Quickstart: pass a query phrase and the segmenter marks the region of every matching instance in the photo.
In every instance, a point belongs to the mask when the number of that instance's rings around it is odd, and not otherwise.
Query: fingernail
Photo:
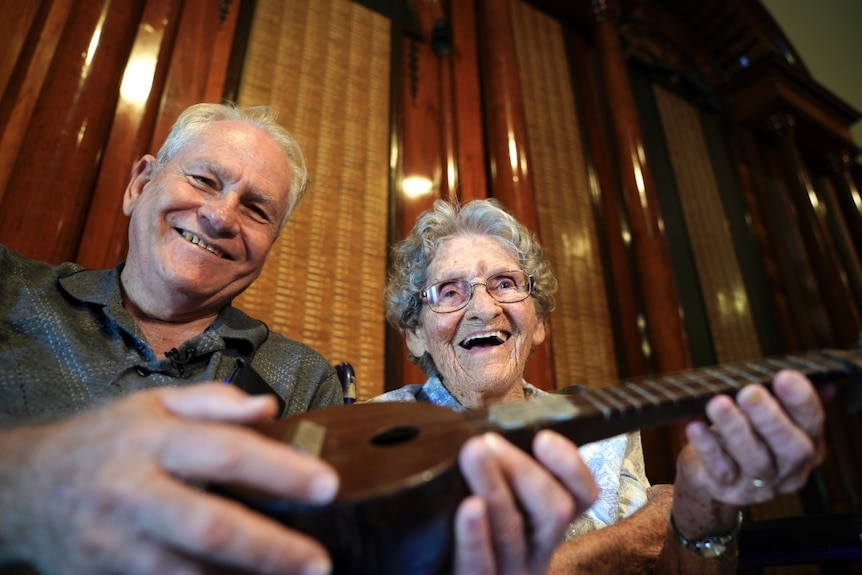
[[[543,454],[549,456],[560,447],[562,438],[555,433],[543,430],[538,433],[535,438],[534,449]]]
[[[762,402],[765,397],[765,392],[759,387],[749,386],[744,388],[738,399],[739,403],[749,406],[754,406]]]
[[[271,401],[269,397],[264,395],[256,395],[252,396],[249,396],[246,400],[247,405],[257,409],[269,405],[267,404]]]
[[[328,575],[331,573],[332,565],[328,560],[322,558],[320,559],[316,559],[305,565],[302,572],[302,575]]]
[[[483,439],[486,444],[493,452],[498,454],[502,452],[504,448],[502,438],[498,434],[494,433],[487,433],[483,435]]]
[[[338,489],[338,479],[329,473],[316,476],[310,481],[309,488],[309,496],[312,503],[329,503],[335,496]]]

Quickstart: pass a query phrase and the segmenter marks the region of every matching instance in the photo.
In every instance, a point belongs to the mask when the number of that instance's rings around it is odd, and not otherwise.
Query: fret
[[[651,386],[661,392],[661,394],[668,398],[675,404],[679,402],[679,397],[671,393],[669,389],[665,386],[658,383],[650,379],[646,379],[642,381],[647,385]]]
[[[728,376],[724,373],[722,369],[714,368],[710,368],[705,371],[710,374],[714,377],[721,380],[731,388],[734,389],[740,389],[740,383],[739,381]]]
[[[823,356],[820,360],[831,366],[833,370],[843,373],[848,373],[848,363],[837,358],[829,356]]]
[[[613,396],[612,391],[613,388],[607,387],[609,388],[597,388],[593,390],[596,395],[600,395],[611,404],[606,411],[602,411],[605,419],[609,419],[612,414],[611,412],[615,410],[620,413],[624,411],[626,406]]]
[[[758,371],[771,379],[774,375],[775,371],[767,368],[761,364],[756,362],[750,362],[746,363],[746,367],[752,368],[754,371]]]
[[[824,362],[828,367],[824,368],[824,372],[836,372],[844,374],[849,374],[848,368],[849,369],[848,363],[837,358],[832,357],[828,356],[823,356],[820,361]]]
[[[658,397],[650,393],[643,386],[639,384],[634,382],[628,381],[624,385],[627,389],[631,389],[645,398],[654,406],[660,405],[661,401]]]
[[[612,408],[611,406],[601,402],[598,397],[601,388],[594,389],[591,389],[584,393],[578,396],[588,401],[590,404],[601,412],[605,420],[610,419]]]
[[[800,369],[798,365],[797,366],[789,365],[788,369],[794,369],[807,374],[810,373],[817,373],[829,370],[825,365],[799,357],[791,356],[788,359],[795,361],[798,364],[808,368],[806,369]],[[831,358],[824,358],[828,360]]]
[[[800,365],[795,365],[789,362],[798,359],[793,356],[786,356],[788,357],[776,358],[767,358],[765,361],[770,364],[774,365],[779,369],[789,369],[798,370]]]
[[[744,370],[737,366],[730,365],[725,367],[724,369],[729,372],[732,372],[746,379],[752,383],[762,383],[762,379],[756,377],[752,374]]]
[[[696,396],[700,395],[691,387],[674,375],[675,376],[669,376],[665,378],[668,382],[674,385],[683,391],[685,396]]]
[[[707,370],[700,370],[698,371],[693,371],[680,374],[679,375],[686,377],[693,383],[713,394],[723,392],[725,390],[716,384],[703,376],[707,373]],[[703,395],[702,391],[697,395]]]
[[[621,386],[613,386],[615,387],[606,388],[611,393],[617,394],[623,402],[624,408],[635,408],[636,413],[640,414],[642,410],[643,404],[638,398],[631,395],[625,387]]]

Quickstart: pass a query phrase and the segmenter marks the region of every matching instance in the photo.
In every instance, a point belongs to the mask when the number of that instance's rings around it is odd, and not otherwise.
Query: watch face
[[[727,551],[728,547],[735,539],[743,520],[743,513],[739,512],[736,525],[730,532],[722,535],[704,537],[698,540],[689,540],[682,535],[677,528],[674,522],[672,514],[669,514],[668,519],[670,527],[683,547],[687,550],[700,556],[708,558],[717,557],[723,554]]]
[[[708,558],[717,557],[726,552],[728,543],[729,543],[733,540],[733,536],[722,536],[718,537],[711,537],[693,543],[692,550],[699,555]]]

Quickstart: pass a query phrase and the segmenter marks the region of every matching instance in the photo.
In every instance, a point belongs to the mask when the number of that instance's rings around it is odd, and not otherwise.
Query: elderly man
[[[240,505],[195,487],[202,482],[239,484],[298,502],[327,503],[338,490],[338,477],[326,463],[253,432],[247,426],[274,417],[342,402],[336,373],[318,353],[275,333],[230,305],[259,274],[276,237],[305,190],[307,177],[301,150],[268,111],[202,103],[182,113],[157,157],[143,156],[135,166],[124,197],[124,211],[130,217],[128,257],[113,270],[92,271],[70,263],[52,267],[0,248],[0,510],[0,565],[27,564],[42,573],[168,573],[237,570],[245,572],[314,574],[329,572],[331,562],[320,544]],[[573,444],[547,431],[538,435],[534,448],[538,463],[496,436],[475,438],[461,452],[462,471],[475,487],[456,517],[455,564],[459,572],[542,572],[568,521],[591,505],[597,488]],[[251,396],[222,382],[242,372],[257,374],[257,389],[274,392]],[[544,525],[529,534],[521,525]]]

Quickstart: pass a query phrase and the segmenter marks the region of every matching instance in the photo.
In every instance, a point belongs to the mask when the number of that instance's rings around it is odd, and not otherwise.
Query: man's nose
[[[204,221],[211,229],[211,231],[219,235],[230,234],[236,233],[238,229],[238,214],[239,202],[236,194],[230,193],[226,193],[209,199],[199,210],[199,214]]]

